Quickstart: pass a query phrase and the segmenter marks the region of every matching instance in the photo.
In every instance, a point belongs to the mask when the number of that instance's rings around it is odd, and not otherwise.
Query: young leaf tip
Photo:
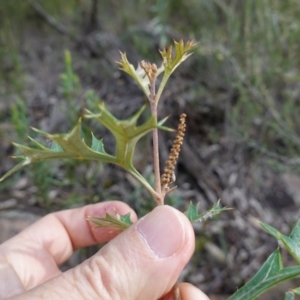
[[[189,57],[192,53],[187,53],[190,51],[194,49],[197,45],[193,40],[188,41],[185,45],[182,39],[178,42],[174,40],[175,52],[173,55],[173,48],[171,44],[168,48],[163,48],[163,50],[159,50],[164,62],[165,69],[169,71],[169,72],[173,72],[177,67],[180,64]]]
[[[222,212],[222,211],[231,210],[231,208],[223,207],[221,207],[220,202],[220,200],[219,199],[217,203],[213,205],[213,207],[206,212],[202,214],[199,214],[198,209],[199,211],[199,203],[195,205],[191,202],[190,203],[190,204],[187,211],[186,210],[185,214],[191,222],[195,222],[197,221],[202,222],[212,218]]]
[[[130,218],[130,213],[124,214],[126,215],[121,215],[116,212],[115,211],[115,216],[107,212],[106,211],[105,217],[89,216],[86,217],[87,220],[97,225],[96,228],[110,227],[114,228],[118,231],[123,231],[125,230],[133,224]]]
[[[120,52],[121,57],[120,61],[115,62],[120,66],[120,70],[121,70],[130,75],[140,86],[144,92],[147,98],[150,92],[149,87],[149,80],[148,76],[145,76],[145,71],[141,66],[139,63],[137,69],[135,69],[133,65],[129,63],[129,62],[125,53]]]

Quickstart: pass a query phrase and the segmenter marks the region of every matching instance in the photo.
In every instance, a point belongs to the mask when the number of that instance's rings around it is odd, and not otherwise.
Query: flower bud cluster
[[[164,170],[164,174],[162,175],[161,182],[162,186],[167,186],[172,183],[173,183],[175,179],[174,172],[175,167],[180,151],[181,145],[182,145],[185,132],[186,126],[185,122],[186,114],[181,114],[176,137],[174,141],[167,161]]]
[[[141,66],[144,70],[146,74],[149,79],[150,82],[154,82],[156,79],[157,72],[157,68],[156,64],[152,64],[144,61],[141,61],[140,64]]]

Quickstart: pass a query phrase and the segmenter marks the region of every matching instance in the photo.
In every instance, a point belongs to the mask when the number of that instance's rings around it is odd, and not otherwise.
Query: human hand
[[[169,300],[174,299],[172,289],[182,270],[189,260],[194,250],[194,235],[191,225],[184,215],[170,206],[159,206],[146,216],[138,221],[125,231],[114,238],[118,234],[107,228],[93,229],[93,225],[86,221],[86,216],[104,216],[105,212],[125,214],[131,212],[132,221],[136,221],[136,215],[126,204],[116,201],[90,205],[80,208],[62,211],[47,215],[11,239],[0,245],[0,298],[17,300],[36,299],[56,300],[65,299],[88,300],[97,299],[106,300],[133,300],[137,299],[146,300],[158,299]],[[58,266],[67,260],[76,249],[104,242],[110,241],[96,254],[79,265],[63,273],[59,270]],[[183,300],[205,300],[209,299],[201,291],[189,284],[181,283],[179,287]]]

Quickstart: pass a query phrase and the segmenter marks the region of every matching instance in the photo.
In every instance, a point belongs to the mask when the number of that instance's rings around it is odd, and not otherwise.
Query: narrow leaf
[[[164,126],[163,125],[167,120],[169,117],[168,115],[167,117],[166,117],[158,122],[158,129],[160,129],[166,131],[172,132],[176,132],[176,130],[175,129]]]
[[[300,277],[300,266],[291,267],[283,268],[281,255],[279,249],[277,249],[272,253],[264,264],[261,268],[251,280],[227,300],[251,300],[255,299],[261,294],[270,288],[284,281],[291,279]]]
[[[28,138],[31,142],[33,144],[39,149],[44,150],[48,150],[48,148],[41,144],[40,143],[29,136],[28,137]],[[17,147],[18,147],[18,144],[14,143],[12,144]],[[33,128],[31,129],[35,131],[35,129]]]
[[[280,237],[281,233],[271,226],[262,222],[259,221],[260,226],[266,231],[278,240],[280,239]]]
[[[282,242],[285,247],[298,263],[300,263],[300,220],[298,220],[291,233],[289,236],[284,235],[274,228],[264,223],[260,222],[259,221],[260,224],[264,229],[278,240]]]
[[[0,182],[2,182],[3,181],[16,172],[20,170],[24,167],[30,164],[31,162],[30,158],[22,157],[15,157],[17,158],[21,158],[22,160],[22,161],[11,169],[5,174],[0,178]]]

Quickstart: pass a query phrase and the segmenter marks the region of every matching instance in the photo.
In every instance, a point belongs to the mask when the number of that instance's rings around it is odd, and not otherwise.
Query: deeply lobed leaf
[[[152,116],[143,124],[137,127],[137,122],[140,116],[144,110],[146,106],[144,106],[137,112],[133,116],[126,120],[119,120],[112,115],[106,108],[104,102],[99,104],[100,113],[96,114],[87,111],[86,118],[95,118],[111,132],[115,138],[116,142],[116,158],[119,165],[125,168],[132,168],[132,161],[135,147],[138,140],[153,129],[158,127],[154,117]]]
[[[3,176],[0,180],[0,182],[2,181],[15,172],[27,165],[37,162],[56,159],[64,159],[93,160],[110,163],[117,163],[116,158],[104,152],[104,148],[98,145],[103,142],[97,140],[98,148],[93,147],[89,147],[81,136],[81,120],[80,120],[69,134],[49,134],[37,129],[32,129],[52,141],[52,147],[48,148],[44,146],[37,141],[31,138],[29,139],[35,144],[36,148],[29,147],[14,143],[15,146],[22,152],[23,156],[15,157],[23,160],[21,162]],[[94,136],[94,144],[96,143],[96,139]]]
[[[191,222],[195,222],[197,221],[201,222],[213,217],[213,216],[217,215],[223,211],[228,210],[230,210],[230,208],[223,207],[223,209],[220,204],[220,199],[216,204],[212,205],[214,206],[206,212],[202,214],[199,214],[199,203],[195,205],[191,202],[186,212],[184,213]]]
[[[36,162],[55,159],[95,160],[95,161],[115,164],[125,169],[144,185],[152,195],[156,196],[155,191],[138,171],[134,167],[132,162],[136,144],[140,138],[155,128],[171,130],[163,125],[166,118],[157,123],[156,119],[152,116],[142,124],[138,126],[137,121],[144,110],[146,106],[144,106],[130,118],[126,120],[119,120],[112,115],[106,108],[103,102],[98,105],[100,112],[95,114],[87,110],[86,117],[96,119],[108,129],[114,136],[116,140],[116,151],[115,155],[111,155],[105,152],[103,142],[96,138],[92,133],[92,145],[88,146],[81,135],[81,119],[76,125],[71,132],[64,134],[50,134],[36,129],[32,129],[52,141],[51,149],[46,147],[37,141],[29,137],[36,148],[29,147],[18,144],[14,144],[24,155],[16,157],[22,160],[21,162],[3,176],[0,180],[0,182],[12,174],[25,166]]]
[[[174,41],[175,51],[174,55],[172,46],[170,46],[166,49],[164,49],[160,52],[163,59],[163,64],[165,68],[165,72],[167,72],[171,73],[185,60],[191,55],[191,53],[187,53],[192,50],[198,45],[193,42],[194,41],[188,41],[185,45],[182,39],[178,42]]]

